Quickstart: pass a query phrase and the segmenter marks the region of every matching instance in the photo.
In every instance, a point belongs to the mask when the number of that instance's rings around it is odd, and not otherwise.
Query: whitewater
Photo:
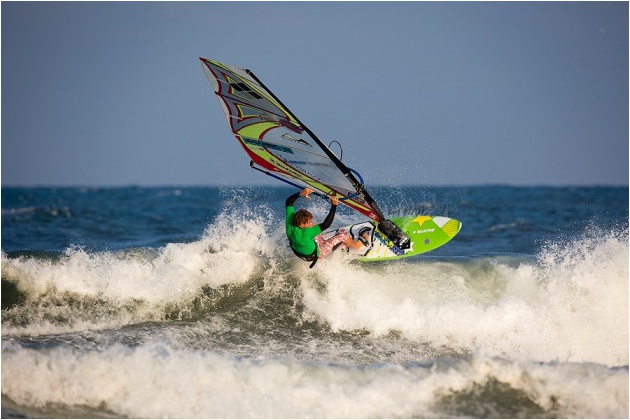
[[[376,189],[373,194],[388,215],[433,214],[462,220],[464,228],[448,245],[428,254],[395,262],[361,263],[340,251],[310,269],[287,248],[282,218],[284,198],[294,191],[286,188],[19,188],[2,190],[2,417],[269,418],[420,418],[433,417],[628,418],[628,189],[608,187],[562,188],[465,187]],[[327,212],[326,202],[302,202],[321,220]],[[358,221],[356,213],[340,211],[334,227]]]

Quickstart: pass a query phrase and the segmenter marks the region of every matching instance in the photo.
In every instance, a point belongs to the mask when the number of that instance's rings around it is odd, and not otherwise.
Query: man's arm
[[[289,197],[287,199],[285,203],[285,207],[293,206],[294,202],[301,196],[310,199],[309,195],[314,192],[313,191],[313,190],[309,188],[305,188],[300,191],[300,192],[296,193]]]
[[[298,192],[292,195],[287,198],[285,203],[285,207],[289,207],[292,206],[299,197],[300,196],[300,192]]]
[[[332,206],[328,214],[322,223],[319,224],[320,228],[321,228],[322,232],[327,229],[331,226],[334,219],[335,214],[338,202],[338,198],[334,195],[331,199]]]

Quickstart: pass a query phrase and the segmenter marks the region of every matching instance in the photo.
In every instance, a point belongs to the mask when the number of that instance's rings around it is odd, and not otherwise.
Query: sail
[[[382,212],[351,170],[323,143],[283,105],[281,101],[250,71],[203,58],[200,58],[205,74],[213,87],[225,114],[230,129],[252,161],[252,167],[299,187],[308,187],[327,195],[335,194],[340,198],[340,202],[378,222],[385,220]]]

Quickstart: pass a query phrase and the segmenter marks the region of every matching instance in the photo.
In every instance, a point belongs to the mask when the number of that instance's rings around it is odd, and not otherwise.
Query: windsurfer
[[[286,233],[292,250],[299,257],[307,261],[313,261],[312,267],[318,258],[322,258],[331,253],[342,244],[353,249],[359,249],[370,241],[364,233],[365,242],[353,240],[348,232],[340,232],[328,239],[324,239],[321,234],[325,230],[329,228],[332,224],[339,201],[338,197],[334,196],[330,197],[331,208],[328,214],[322,223],[318,224],[314,224],[312,214],[305,209],[301,209],[296,212],[294,208],[294,203],[300,196],[310,199],[309,195],[313,193],[313,189],[306,188],[288,197],[285,204],[286,210]]]

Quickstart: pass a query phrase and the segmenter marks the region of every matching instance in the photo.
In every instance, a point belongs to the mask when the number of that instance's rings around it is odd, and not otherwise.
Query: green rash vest
[[[305,256],[309,256],[316,252],[316,255],[319,256],[319,250],[316,245],[314,238],[321,233],[331,225],[335,214],[336,206],[332,206],[329,213],[324,221],[320,224],[306,228],[300,228],[293,225],[295,210],[293,204],[300,195],[297,193],[288,198],[286,202],[286,218],[285,220],[286,234],[289,239],[291,248],[298,253]]]
[[[294,206],[286,207],[286,234],[289,239],[291,247],[300,254],[307,256],[313,254],[317,248],[317,254],[319,257],[319,251],[316,246],[314,238],[322,232],[320,226],[318,225],[306,228],[300,228],[293,225],[293,219],[295,212]]]

